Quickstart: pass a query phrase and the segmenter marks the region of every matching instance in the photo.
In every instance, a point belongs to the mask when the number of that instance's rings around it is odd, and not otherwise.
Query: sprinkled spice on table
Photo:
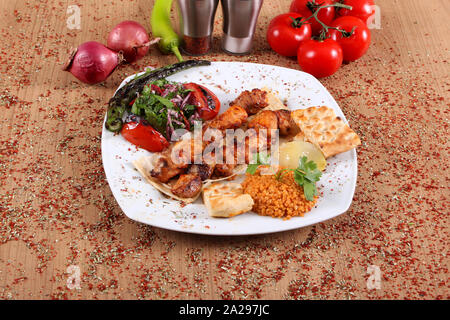
[[[124,18],[120,13],[127,12],[127,19],[139,21],[149,30],[148,19],[152,3],[91,1],[81,4],[81,30],[67,28],[67,6],[54,0],[36,2],[3,1],[0,26],[3,37],[0,59],[0,140],[0,299],[7,299],[301,299],[449,299],[448,274],[448,197],[449,169],[448,140],[449,97],[448,58],[449,40],[440,21],[448,18],[439,1],[376,1],[382,11],[382,30],[372,30],[373,43],[366,56],[357,62],[345,65],[334,75],[321,81],[339,103],[351,125],[364,142],[358,150],[358,182],[352,205],[348,212],[332,220],[299,230],[260,236],[231,238],[198,236],[167,231],[136,223],[125,217],[111,193],[105,178],[101,160],[101,131],[108,100],[124,78],[149,66],[156,67],[176,62],[176,57],[161,55],[155,48],[137,64],[122,66],[103,84],[88,87],[60,70],[70,48],[90,39],[104,39],[110,29]],[[296,60],[281,57],[271,51],[265,40],[265,32],[270,19],[287,10],[290,0],[265,1],[256,32],[254,53],[236,58],[220,51],[221,13],[217,17],[212,51],[204,57],[214,61],[245,61],[297,68]],[[381,273],[381,289],[368,289],[369,266],[378,266]],[[81,280],[79,289],[68,289],[69,266],[79,266]],[[405,9],[408,15],[394,15]]]

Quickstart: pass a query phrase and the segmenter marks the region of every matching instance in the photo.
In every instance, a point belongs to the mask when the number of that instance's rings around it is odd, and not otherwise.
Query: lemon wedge
[[[302,141],[293,141],[291,142],[286,142],[281,144],[279,148],[279,163],[281,167],[293,169],[297,169],[300,157],[306,156],[309,161],[314,161],[317,165],[318,169],[322,171],[324,170],[327,164],[326,160],[321,150],[317,148],[314,144],[308,142]]]

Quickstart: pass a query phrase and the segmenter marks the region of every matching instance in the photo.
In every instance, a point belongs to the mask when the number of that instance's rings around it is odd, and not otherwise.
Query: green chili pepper
[[[156,0],[153,7],[151,15],[151,21],[152,33],[154,37],[160,37],[161,39],[158,45],[161,51],[166,54],[174,53],[180,62],[184,60],[180,53],[179,48],[181,44],[181,39],[173,29],[171,24],[170,13],[173,1],[174,0]]]

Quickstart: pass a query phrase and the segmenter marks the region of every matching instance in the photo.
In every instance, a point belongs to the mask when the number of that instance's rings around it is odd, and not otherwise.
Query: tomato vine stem
[[[345,5],[341,3],[338,2],[333,4],[315,7],[315,10],[312,15],[304,20],[302,21],[305,22],[313,18],[323,27],[323,29],[320,34],[318,38],[318,40],[322,41],[326,39],[327,37],[328,30],[336,30],[341,33],[343,37],[348,37],[352,35],[354,31],[354,28],[353,30],[349,32],[345,30],[334,27],[329,26],[322,22],[318,17],[318,13],[319,13],[321,9],[329,8],[330,7],[343,8],[347,9],[352,10],[352,6]]]
[[[290,17],[292,21],[291,25],[292,25],[293,28],[300,28],[305,24],[306,20],[305,21],[303,17],[296,18]]]

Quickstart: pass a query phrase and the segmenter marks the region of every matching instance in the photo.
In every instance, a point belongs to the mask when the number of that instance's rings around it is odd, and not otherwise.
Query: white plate
[[[144,150],[138,150],[119,135],[114,135],[103,127],[102,140],[102,157],[106,176],[113,194],[122,210],[130,219],[160,228],[184,232],[213,235],[248,235],[278,232],[309,226],[335,217],[347,211],[352,201],[357,179],[357,159],[355,150],[350,151],[329,159],[327,167],[318,185],[320,196],[316,207],[303,217],[297,217],[285,220],[261,216],[254,213],[248,213],[229,219],[221,219],[209,217],[200,197],[195,203],[182,207],[178,201],[168,199],[162,195],[143,179],[133,166],[132,161],[149,153]],[[211,66],[193,68],[169,77],[169,80],[183,82],[194,82],[204,85],[216,94],[222,103],[221,113],[227,108],[229,103],[233,100],[244,90],[267,87],[277,92],[280,98],[292,109],[296,109],[325,105],[334,109],[337,115],[345,119],[344,115],[334,99],[318,80],[306,73],[291,69],[261,64],[230,62],[213,62]],[[131,78],[125,79],[122,85]]]

